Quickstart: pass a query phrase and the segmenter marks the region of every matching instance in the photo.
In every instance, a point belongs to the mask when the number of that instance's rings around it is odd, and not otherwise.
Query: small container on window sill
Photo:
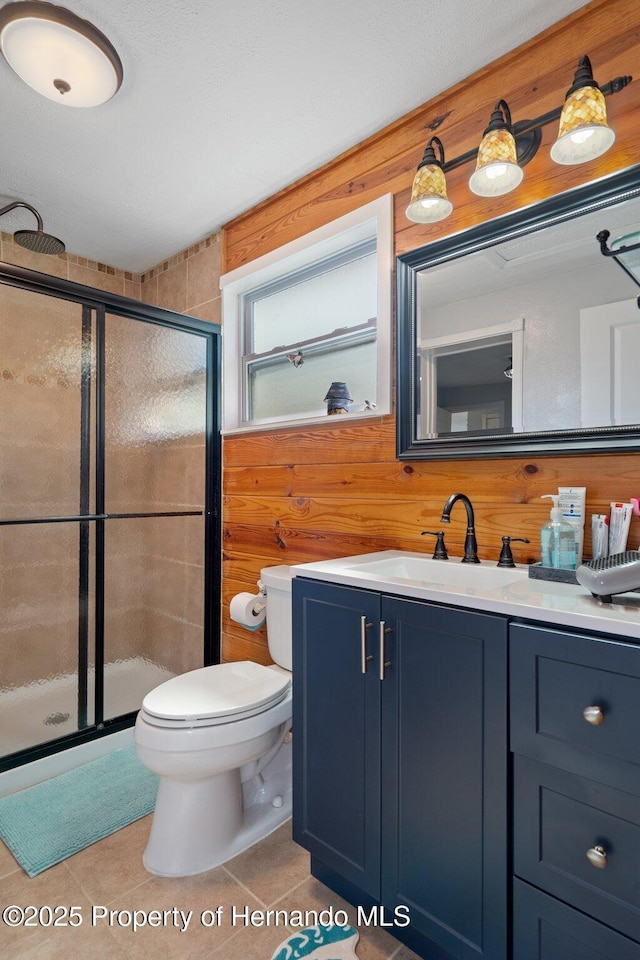
[[[353,402],[345,382],[332,382],[330,387],[324,399],[327,404],[327,415],[349,414],[348,405]]]

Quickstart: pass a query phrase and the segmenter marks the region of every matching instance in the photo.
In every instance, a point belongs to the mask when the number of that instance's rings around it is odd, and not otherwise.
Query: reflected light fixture
[[[38,0],[22,0],[7,4],[0,9],[0,49],[8,64],[26,83],[43,96],[65,105],[77,107],[93,107],[108,101],[120,88],[123,77],[122,63],[113,45],[95,26],[65,8]]]
[[[476,168],[469,181],[469,187],[476,195],[489,197],[502,195],[512,191],[520,184],[523,178],[523,172],[517,161],[516,144],[512,127],[510,110],[505,100],[499,100],[496,104],[478,150]]]
[[[407,217],[414,222],[429,223],[437,222],[449,216],[454,207],[447,197],[446,179],[443,168],[445,161],[444,148],[439,138],[434,136],[428,142],[414,178],[410,203],[406,211]],[[435,156],[434,145],[439,149],[439,159]]]
[[[551,149],[551,157],[556,163],[565,165],[581,163],[595,158],[606,152],[614,144],[615,134],[607,123],[605,98],[599,86],[594,80],[589,57],[585,55],[580,58],[573,84],[567,93],[561,114],[558,137]]]

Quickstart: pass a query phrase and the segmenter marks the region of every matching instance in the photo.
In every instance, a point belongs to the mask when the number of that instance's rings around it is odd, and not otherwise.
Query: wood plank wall
[[[387,192],[394,194],[396,254],[400,253],[640,161],[640,3],[636,0],[595,0],[550,29],[225,226],[223,233],[223,272],[227,272]],[[228,618],[228,605],[235,592],[253,590],[262,565],[300,562],[392,548],[429,552],[432,542],[421,537],[421,530],[438,528],[442,505],[452,491],[465,491],[475,503],[480,557],[497,559],[502,535],[529,537],[530,545],[513,545],[518,560],[539,559],[539,529],[548,517],[548,502],[538,499],[561,484],[587,485],[587,513],[608,511],[610,499],[640,496],[640,461],[637,455],[515,458],[470,461],[400,462],[395,458],[395,419],[391,416],[348,426],[329,417],[327,424],[225,437],[223,484],[223,658],[229,660],[246,658],[269,663],[264,630],[251,634]],[[616,76],[632,74],[634,82],[606,102],[617,142],[605,156],[585,165],[563,168],[549,161],[549,148],[558,131],[555,123],[544,128],[542,148],[526,168],[522,187],[506,197],[486,200],[475,197],[466,186],[472,167],[466,165],[448,175],[449,194],[456,210],[448,220],[432,226],[411,224],[405,216],[413,175],[429,136],[437,132],[450,159],[477,146],[496,99],[507,99],[514,121],[540,116],[561,104],[581,55],[589,54],[596,79],[603,84]],[[462,509],[446,534],[452,553],[462,551],[465,527]],[[634,520],[629,545],[640,544],[640,521]]]

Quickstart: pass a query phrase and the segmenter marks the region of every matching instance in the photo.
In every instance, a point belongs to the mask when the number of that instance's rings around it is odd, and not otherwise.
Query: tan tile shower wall
[[[156,305],[218,324],[221,319],[221,300],[219,287],[221,255],[220,234],[205,239],[152,268],[141,276],[141,299]]]
[[[24,248],[14,242],[11,234],[3,232],[0,235],[0,260],[16,266],[34,270],[52,276],[138,300],[141,300],[141,275],[133,273],[90,260],[74,254],[65,253],[57,256],[38,254]]]

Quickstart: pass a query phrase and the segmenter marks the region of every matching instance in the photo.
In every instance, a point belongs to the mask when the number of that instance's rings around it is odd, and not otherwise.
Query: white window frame
[[[222,329],[223,353],[223,434],[280,428],[293,425],[326,422],[326,410],[319,414],[296,414],[262,420],[245,420],[246,399],[243,384],[243,348],[246,326],[245,308],[252,291],[304,270],[370,238],[375,238],[377,261],[377,306],[376,331],[377,363],[376,408],[372,410],[351,411],[348,416],[329,418],[333,426],[347,425],[355,420],[391,413],[392,297],[393,254],[393,196],[388,194],[314,231],[224,275],[221,280],[223,324]]]

